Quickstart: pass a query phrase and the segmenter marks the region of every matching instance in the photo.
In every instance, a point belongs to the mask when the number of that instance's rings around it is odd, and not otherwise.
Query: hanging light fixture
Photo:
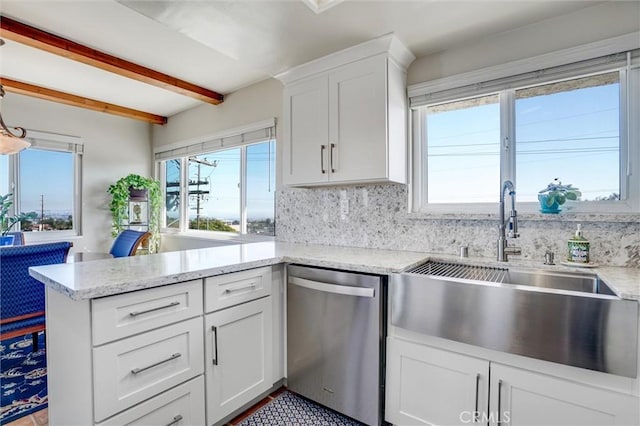
[[[31,144],[24,139],[26,136],[26,129],[19,127],[14,127],[12,131],[5,123],[0,113],[0,154],[14,154],[24,149],[28,148]],[[1,83],[0,84],[0,100],[4,99],[5,92]],[[4,45],[4,40],[0,39],[0,46]]]

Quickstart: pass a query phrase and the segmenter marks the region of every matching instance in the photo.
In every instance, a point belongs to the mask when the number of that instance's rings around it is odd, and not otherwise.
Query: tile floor
[[[224,426],[237,426],[243,422],[246,419],[268,403],[274,400],[278,396],[286,390],[286,388],[282,387],[271,394],[229,422]],[[44,409],[26,416],[5,425],[6,426],[48,426],[48,409]]]
[[[45,409],[35,412],[27,416],[18,419],[12,422],[6,424],[5,426],[48,426],[48,409]]]

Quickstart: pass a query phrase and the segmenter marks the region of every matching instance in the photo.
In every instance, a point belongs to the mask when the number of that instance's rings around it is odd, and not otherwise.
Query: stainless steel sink
[[[624,300],[614,294],[611,288],[593,273],[569,273],[519,268],[473,266],[438,262],[429,262],[412,270],[391,276],[389,295],[392,325],[425,334],[510,353],[628,377],[637,377],[638,301]]]
[[[516,285],[530,286],[540,288],[573,291],[596,294],[602,294],[615,296],[615,292],[603,281],[597,275],[589,273],[576,273],[550,272],[542,270],[531,270],[512,268],[508,268],[504,283]]]

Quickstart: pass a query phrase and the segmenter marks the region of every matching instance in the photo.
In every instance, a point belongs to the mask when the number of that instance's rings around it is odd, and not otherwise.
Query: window
[[[515,95],[516,168],[516,181],[518,185],[518,196],[520,201],[536,201],[538,192],[546,182],[540,182],[541,170],[554,170],[562,180],[580,187],[582,195],[581,201],[618,200],[620,196],[620,95],[619,72],[614,72],[516,90]]]
[[[241,148],[234,148],[229,150],[223,150],[188,158],[189,168],[189,224],[188,229],[193,229],[239,233],[241,229],[240,222],[241,218],[240,187]]]
[[[412,98],[414,129],[414,161],[416,173],[413,184],[414,211],[468,211],[470,203],[477,212],[492,211],[498,201],[502,181],[509,179],[515,183],[519,209],[537,211],[538,193],[557,177],[562,182],[579,188],[582,194],[578,201],[569,204],[573,211],[594,211],[619,212],[640,210],[640,180],[635,178],[640,161],[638,129],[629,119],[640,106],[639,97],[631,95],[640,83],[640,50],[628,53],[547,70],[427,94]]]
[[[275,235],[275,138],[275,121],[273,125],[256,130],[229,132],[231,136],[219,138],[211,137],[202,142],[156,154],[166,198],[165,209],[165,227],[177,230],[212,231],[240,234]],[[168,156],[177,158],[161,159]]]
[[[77,138],[62,136],[30,131],[28,135],[31,146],[17,154],[4,157],[2,170],[8,171],[0,180],[0,187],[3,192],[12,192],[14,196],[13,213],[24,213],[27,217],[20,222],[20,230],[24,232],[33,232],[36,239],[35,233],[54,233],[69,235],[76,235],[80,233],[79,218],[80,194],[79,185],[82,145]]]
[[[495,199],[494,189],[500,185],[500,108],[498,95],[490,95],[426,107],[426,154],[427,160],[428,204],[448,203],[489,202]],[[458,123],[466,123],[463,128]]]

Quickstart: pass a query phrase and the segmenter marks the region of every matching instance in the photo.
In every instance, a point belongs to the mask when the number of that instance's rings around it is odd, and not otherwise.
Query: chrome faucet
[[[509,180],[507,180],[503,183],[500,195],[499,212],[499,237],[497,243],[497,260],[504,262],[508,261],[508,255],[520,255],[522,250],[518,247],[507,245],[507,238],[519,238],[517,219],[517,212],[515,209],[515,189],[513,183]],[[511,198],[511,211],[508,219],[505,219],[505,205],[504,200],[508,189],[508,194]],[[508,234],[506,231],[507,223],[509,227]]]

